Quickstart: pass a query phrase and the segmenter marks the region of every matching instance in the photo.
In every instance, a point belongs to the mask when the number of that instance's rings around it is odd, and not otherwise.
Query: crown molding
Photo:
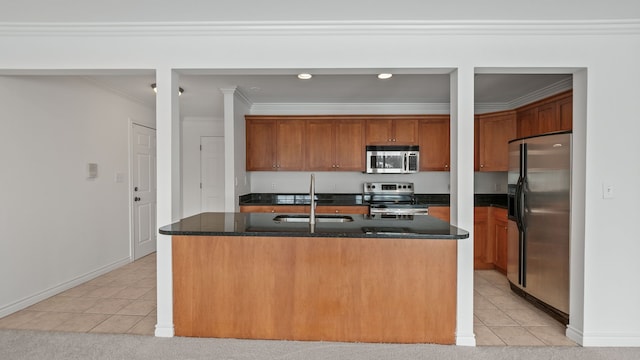
[[[374,114],[449,114],[451,106],[447,103],[254,103],[250,109],[250,114],[261,115],[275,114],[292,115],[325,114],[361,114],[365,113]]]
[[[251,114],[263,115],[272,114],[355,114],[369,113],[376,114],[450,114],[450,103],[253,103],[250,107]],[[512,110],[559,93],[572,89],[572,79],[566,79],[508,102],[490,103],[474,103],[474,114],[482,114],[494,112]]]
[[[474,106],[474,114],[478,115],[479,114],[483,114],[502,111],[512,110],[513,108],[507,103],[476,103]]]
[[[564,91],[571,90],[573,87],[573,82],[572,78],[569,78],[558,82],[515,99],[511,100],[508,104],[509,109],[514,109],[554,95]]]
[[[299,36],[322,35],[457,35],[508,35],[512,36],[533,35],[585,35],[640,34],[640,18],[626,20],[568,20],[564,21],[520,20],[496,21],[482,20],[454,21],[256,21],[250,22],[240,21],[198,22],[139,22],[87,23],[78,22],[72,23],[30,23],[8,22],[0,23],[0,36],[75,36],[80,37],[103,36],[227,36],[241,35],[262,36],[276,35]]]

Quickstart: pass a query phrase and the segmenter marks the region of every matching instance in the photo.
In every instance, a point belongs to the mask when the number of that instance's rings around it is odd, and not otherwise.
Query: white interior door
[[[133,124],[133,131],[132,140],[133,146],[132,177],[133,185],[132,189],[133,207],[133,251],[134,259],[138,259],[155,251],[156,251],[157,230],[156,229],[156,135],[155,130],[135,124]]]
[[[224,212],[224,137],[201,137],[201,212]]]

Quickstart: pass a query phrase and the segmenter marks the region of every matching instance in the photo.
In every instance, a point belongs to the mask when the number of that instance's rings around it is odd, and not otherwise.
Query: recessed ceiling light
[[[157,88],[156,83],[152,83],[154,84],[151,84],[151,87],[156,94],[157,94]],[[184,89],[180,87],[178,89],[178,95],[180,96],[184,93]]]
[[[312,78],[312,75],[307,73],[300,73],[302,74],[298,74],[298,78],[303,80],[307,80]]]
[[[390,73],[382,73],[378,75],[378,78],[381,79],[388,79],[392,77],[394,75]]]

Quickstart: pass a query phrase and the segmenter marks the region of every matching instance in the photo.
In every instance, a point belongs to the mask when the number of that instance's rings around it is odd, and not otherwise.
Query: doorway
[[[132,128],[130,144],[131,150],[131,192],[132,234],[132,259],[136,260],[156,251],[156,242],[157,238],[156,231],[156,130],[132,122]]]

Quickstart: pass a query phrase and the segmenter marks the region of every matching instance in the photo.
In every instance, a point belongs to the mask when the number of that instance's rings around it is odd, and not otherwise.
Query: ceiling
[[[256,104],[385,104],[445,104],[449,102],[449,74],[396,74],[391,79],[381,80],[373,74],[357,74],[353,70],[351,74],[319,74],[308,80],[299,80],[295,73],[281,74],[233,74],[185,73],[180,75],[179,85],[185,90],[180,99],[180,114],[184,117],[210,117],[221,118],[223,114],[223,96],[220,88],[237,87],[251,103]],[[474,87],[475,104],[505,104],[569,79],[571,74],[476,74]],[[85,76],[91,81],[151,107],[155,106],[155,94],[150,87],[155,81],[155,76],[151,74],[109,75]]]

